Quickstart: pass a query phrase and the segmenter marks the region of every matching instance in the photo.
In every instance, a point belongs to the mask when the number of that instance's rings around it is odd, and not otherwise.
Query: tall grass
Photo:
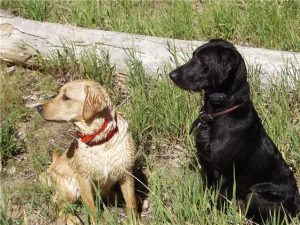
[[[132,106],[127,108],[128,109],[127,114],[131,116],[134,120],[132,123],[132,129],[134,136],[139,135],[143,139],[146,137],[157,137],[169,139],[176,138],[181,138],[187,136],[188,132],[188,128],[185,124],[190,124],[195,115],[196,111],[189,115],[189,112],[193,111],[192,109],[196,104],[198,97],[189,95],[189,94],[181,91],[173,85],[170,82],[167,71],[156,79],[151,78],[146,76],[145,71],[141,62],[136,55],[131,55],[128,63],[129,71],[127,84],[129,91],[129,104]]]
[[[9,158],[23,151],[25,147],[23,141],[19,139],[17,139],[16,134],[16,127],[20,121],[28,115],[30,111],[22,105],[22,100],[21,91],[14,86],[17,84],[18,79],[9,79],[9,74],[5,74],[0,76],[0,107],[1,105],[0,112],[0,160],[2,164],[3,162]]]
[[[177,167],[171,159],[155,160],[155,155],[171,154],[176,151],[175,145],[180,145],[187,153],[185,157],[194,158],[195,149],[188,132],[191,122],[196,118],[202,102],[201,95],[188,93],[173,85],[168,78],[168,73],[171,68],[167,69],[158,79],[153,79],[147,76],[137,53],[132,50],[127,50],[129,58],[128,63],[128,75],[125,81],[128,95],[117,107],[124,115],[128,121],[132,133],[141,153],[145,156],[146,173],[148,178],[149,200],[151,204],[150,216],[143,216],[143,220],[150,224],[245,224],[247,220],[242,212],[238,211],[235,199],[228,199],[224,211],[219,211],[216,206],[217,190],[204,188],[202,179],[199,174],[200,166],[196,163],[192,164],[193,169],[187,166]],[[252,98],[265,126],[267,132],[278,146],[281,152],[288,163],[296,172],[296,176],[299,184],[300,173],[299,169],[300,161],[300,140],[299,129],[300,94],[299,70],[292,71],[289,75],[294,81],[293,88],[285,78],[288,72],[282,71],[282,82],[271,82],[269,86],[264,86],[260,80],[261,73],[258,68],[249,68],[249,78]],[[42,73],[50,74],[53,78],[58,79],[62,77],[66,79],[87,78],[96,80],[106,87],[113,99],[117,102],[119,95],[118,90],[114,81],[115,77],[114,65],[110,65],[109,56],[106,52],[99,49],[91,49],[82,53],[80,61],[76,58],[72,46],[67,44],[62,51],[53,53],[51,59],[42,65]],[[48,208],[42,203],[49,200],[49,193],[40,187],[30,186],[26,182],[27,188],[20,188],[18,198],[22,199],[21,204],[27,202],[25,210],[27,216],[31,213],[43,213],[43,218],[47,221],[52,221],[55,213],[52,205]],[[108,224],[119,224],[117,202],[114,207],[104,207],[99,195],[96,200],[98,207],[103,206],[99,220],[104,221]],[[83,220],[87,222],[88,209],[84,206],[79,206],[68,205],[66,210],[74,211],[80,214],[86,212]],[[279,224],[278,216],[274,215],[274,219],[265,223],[269,225]],[[9,190],[8,199],[14,199],[16,190]],[[16,83],[8,83],[7,88],[13,89]],[[20,107],[23,103],[17,100],[14,107]],[[295,218],[290,224],[299,224],[299,219]],[[129,220],[122,219],[123,224],[131,224]],[[5,76],[5,81],[9,81],[12,77]],[[46,167],[47,163],[42,162],[40,166]],[[152,149],[152,143],[159,147]],[[94,53],[98,51],[103,53],[99,55]],[[8,217],[9,210],[4,216]],[[3,102],[7,103],[3,97]]]
[[[295,0],[285,1],[276,0],[264,1],[252,0],[254,1],[220,1],[216,0],[208,1],[152,1],[148,0],[144,1],[129,1],[125,0],[117,1],[84,0],[64,1],[28,0],[24,1],[16,0],[1,0],[0,7],[3,9],[8,9],[15,13],[30,19],[62,23],[66,23],[78,26],[101,29],[156,36],[193,40],[207,40],[213,38],[225,38],[232,41],[236,44],[242,44],[284,50],[300,51],[300,2]]]

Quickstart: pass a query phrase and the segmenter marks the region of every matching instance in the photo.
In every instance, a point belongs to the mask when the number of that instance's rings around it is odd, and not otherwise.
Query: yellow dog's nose
[[[43,105],[37,105],[36,108],[36,109],[40,114],[43,110]]]

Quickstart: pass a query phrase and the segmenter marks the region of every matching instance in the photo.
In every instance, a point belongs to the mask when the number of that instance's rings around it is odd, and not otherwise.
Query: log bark
[[[168,48],[168,43],[177,49],[179,63],[182,63],[187,56],[191,56],[192,50],[206,42],[200,41],[188,41],[155,37],[118,32],[88,29],[66,25],[44,22],[40,22],[13,16],[6,11],[0,10],[0,59],[16,64],[27,65],[36,65],[37,61],[35,60],[36,50],[43,55],[48,56],[53,50],[62,50],[64,40],[71,42],[75,47],[76,53],[80,58],[80,54],[89,46],[96,46],[98,54],[102,48],[107,49],[111,57],[111,62],[115,64],[118,71],[126,72],[127,68],[126,63],[129,57],[125,50],[133,49],[137,51],[140,59],[145,67],[147,73],[154,75],[161,74],[167,64],[174,66],[173,57]],[[237,45],[237,48],[244,57],[248,65],[260,65],[262,73],[266,75],[266,78],[276,77],[283,68],[290,70],[300,70],[300,53],[292,52],[270,50],[266,49],[245,47]],[[287,62],[293,63],[293,66],[287,64]]]

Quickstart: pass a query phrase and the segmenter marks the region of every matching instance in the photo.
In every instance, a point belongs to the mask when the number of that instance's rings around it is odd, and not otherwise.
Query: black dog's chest
[[[210,160],[211,156],[210,141],[210,129],[208,125],[204,123],[200,123],[202,124],[198,124],[195,130],[196,148],[197,146],[198,155],[202,158],[208,160]]]

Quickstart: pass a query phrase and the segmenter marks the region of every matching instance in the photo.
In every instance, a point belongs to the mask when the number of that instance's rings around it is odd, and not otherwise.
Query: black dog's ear
[[[232,67],[234,66],[235,62],[235,54],[233,50],[234,49],[228,48],[223,48],[219,54],[220,54],[220,57],[221,63],[224,67],[225,68],[229,71],[229,70],[233,69]]]
[[[233,78],[232,75],[236,69],[238,63],[237,61],[237,57],[233,49],[229,48],[222,48],[219,52],[219,62],[223,71],[220,71],[219,77],[216,80],[216,84],[219,85],[223,84],[225,80],[232,78]]]

